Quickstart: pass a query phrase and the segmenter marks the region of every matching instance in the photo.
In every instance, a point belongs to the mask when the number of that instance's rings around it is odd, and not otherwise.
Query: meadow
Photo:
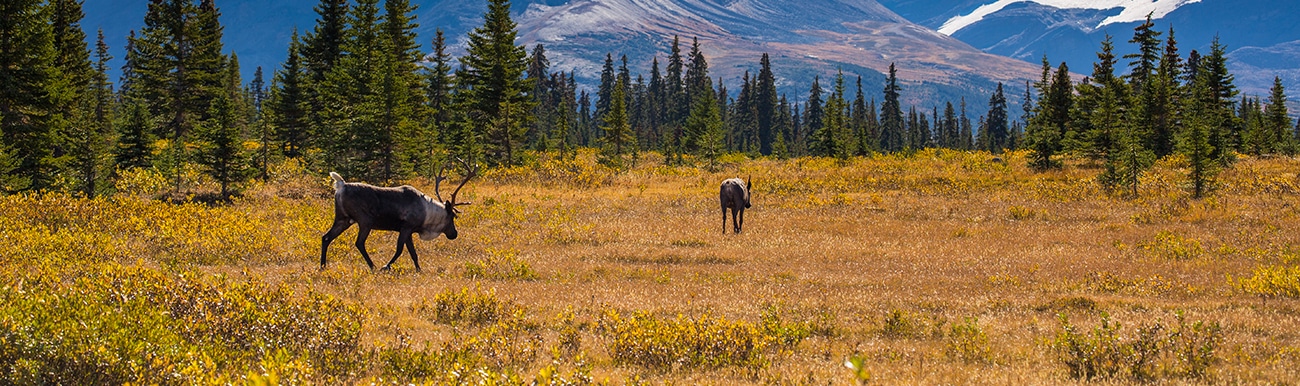
[[[1178,160],[1163,161],[1143,178],[1138,199],[1111,196],[1095,182],[1098,166],[1072,159],[1064,169],[1038,174],[1025,167],[1025,153],[1006,154],[1002,163],[986,152],[927,151],[851,159],[750,160],[733,156],[714,168],[664,166],[657,154],[643,155],[630,170],[615,173],[597,164],[591,152],[566,161],[541,155],[524,167],[486,170],[460,193],[470,205],[457,220],[458,240],[416,241],[423,273],[404,255],[390,272],[370,272],[353,246],[355,226],[329,248],[329,268],[318,270],[319,239],[333,218],[329,179],[287,162],[228,206],[154,200],[169,182],[144,170],[125,175],[112,198],[83,199],[56,193],[0,196],[0,383],[137,384],[409,384],[878,384],[1288,383],[1300,376],[1300,159],[1246,157],[1220,175],[1212,196],[1191,200]],[[752,176],[755,187],[743,234],[724,234],[717,196],[721,179]],[[381,231],[371,236],[368,250],[380,265],[392,256],[396,234]],[[432,181],[408,181],[431,195]]]

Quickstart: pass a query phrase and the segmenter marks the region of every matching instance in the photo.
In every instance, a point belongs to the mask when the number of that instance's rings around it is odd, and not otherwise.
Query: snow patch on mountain
[[[968,26],[972,25],[997,12],[1013,4],[1031,2],[1046,6],[1062,9],[1081,9],[1098,10],[1121,9],[1121,13],[1106,18],[1093,28],[1099,28],[1110,24],[1131,22],[1144,20],[1149,14],[1154,19],[1159,19],[1184,5],[1201,2],[1203,0],[999,0],[993,3],[983,5],[968,14],[955,16],[949,19],[939,28],[939,32],[949,36]]]

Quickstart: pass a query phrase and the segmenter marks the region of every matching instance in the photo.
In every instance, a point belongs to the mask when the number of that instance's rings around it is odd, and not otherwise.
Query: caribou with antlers
[[[412,236],[417,233],[422,240],[433,240],[440,234],[445,234],[448,240],[455,240],[458,235],[454,222],[459,206],[470,205],[470,202],[457,202],[457,196],[462,187],[477,174],[478,168],[460,160],[466,171],[465,178],[450,195],[450,200],[443,200],[439,191],[440,184],[445,178],[446,163],[439,171],[435,181],[435,200],[409,185],[394,187],[379,187],[362,183],[346,183],[339,174],[331,172],[335,194],[335,216],[332,227],[322,236],[320,268],[326,268],[326,252],[331,242],[354,223],[359,227],[356,246],[372,271],[375,267],[365,249],[365,242],[371,230],[399,231],[396,253],[381,270],[389,270],[402,253],[403,245],[409,251],[417,273],[420,268]]]
[[[743,214],[746,208],[751,208],[751,202],[752,176],[748,181],[737,178],[728,179],[723,181],[720,188],[720,202],[722,210],[723,232],[726,233],[726,226],[727,210],[731,208],[732,214],[732,220],[734,231],[737,234],[741,232],[744,218]]]

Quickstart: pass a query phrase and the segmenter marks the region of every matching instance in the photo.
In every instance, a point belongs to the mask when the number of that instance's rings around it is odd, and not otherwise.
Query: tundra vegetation
[[[1300,207],[1300,160],[1242,157],[1206,199],[1190,200],[1183,165],[1162,161],[1144,175],[1137,200],[1105,193],[1090,162],[1067,158],[1064,167],[1040,173],[1027,167],[1027,152],[1005,153],[1000,164],[989,153],[926,149],[913,155],[779,160],[724,157],[719,170],[665,164],[657,153],[643,153],[632,168],[620,172],[602,163],[594,149],[571,156],[544,155],[520,167],[488,169],[460,194],[476,204],[458,218],[461,238],[415,244],[425,258],[423,273],[400,263],[389,273],[371,273],[352,249],[333,248],[331,269],[317,270],[318,237],[333,215],[330,180],[291,163],[274,164],[267,183],[254,185],[229,205],[175,204],[150,198],[171,189],[167,176],[143,170],[123,178],[114,197],[83,198],[55,192],[0,196],[0,375],[6,383],[426,383],[545,384],[706,383],[847,384],[858,374],[879,383],[995,383],[1072,384],[1084,379],[1111,382],[1268,383],[1300,378]],[[725,176],[762,175],[747,233],[717,234],[716,183]],[[383,231],[372,245],[390,247],[398,235]],[[428,192],[434,181],[415,179],[410,184]],[[219,181],[199,179],[208,191],[220,190]]]

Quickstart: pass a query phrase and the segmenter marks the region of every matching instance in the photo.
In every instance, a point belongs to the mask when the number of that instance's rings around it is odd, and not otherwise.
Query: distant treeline
[[[846,157],[938,147],[972,150],[1030,149],[1033,167],[1056,168],[1063,153],[1104,161],[1103,184],[1135,190],[1139,175],[1158,158],[1181,153],[1207,178],[1237,154],[1295,154],[1297,146],[1280,81],[1267,104],[1257,99],[1238,100],[1222,47],[1216,41],[1209,55],[1179,55],[1171,28],[1164,42],[1149,20],[1136,29],[1128,75],[1118,76],[1110,38],[1104,42],[1092,75],[1076,85],[1063,62],[1054,72],[1045,57],[1042,78],[1023,95],[1024,121],[1010,121],[1001,83],[988,101],[988,113],[971,122],[963,99],[927,111],[899,105],[900,88],[892,64],[883,90],[864,92],[860,79],[814,79],[803,103],[779,94],[767,55],[762,55],[758,74],[744,74],[739,90],[728,90],[721,80],[713,81],[697,39],[685,54],[676,36],[664,63],[655,57],[648,76],[629,72],[627,60],[608,53],[595,95],[578,87],[573,73],[551,71],[544,46],[518,47],[508,0],[490,0],[482,24],[468,34],[467,54],[451,58],[441,29],[432,40],[432,53],[422,52],[416,38],[415,6],[404,0],[362,0],[320,0],[316,26],[302,34],[295,31],[285,61],[267,85],[260,66],[249,83],[241,80],[237,55],[223,52],[220,13],[212,0],[156,0],[149,3],[143,26],[129,36],[122,76],[115,86],[106,76],[110,55],[101,31],[93,52],[86,47],[80,0],[14,0],[0,5],[0,63],[3,145],[0,149],[0,190],[66,190],[90,196],[111,192],[113,179],[126,169],[151,168],[173,179],[176,192],[187,188],[182,176],[195,169],[217,181],[226,197],[250,178],[266,178],[270,166],[292,157],[316,171],[337,171],[355,180],[383,183],[415,176],[432,176],[449,156],[497,166],[521,165],[532,154],[572,155],[577,147],[599,147],[602,161],[620,169],[643,151],[659,151],[669,163],[713,162],[729,151],[782,158],[804,156]]]

